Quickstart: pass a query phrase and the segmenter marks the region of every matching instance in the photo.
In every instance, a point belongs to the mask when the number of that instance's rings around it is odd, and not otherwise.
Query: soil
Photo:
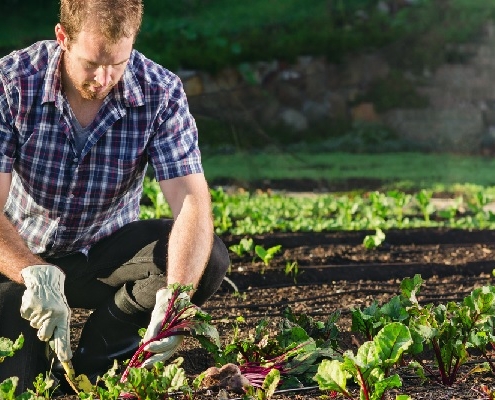
[[[361,244],[368,232],[278,233],[253,237],[254,242],[267,248],[281,244],[282,250],[267,266],[249,256],[240,257],[231,253],[232,267],[220,289],[203,307],[213,318],[223,340],[231,336],[234,318],[244,316],[243,334],[249,334],[262,318],[269,318],[274,327],[285,308],[289,305],[295,313],[310,315],[321,320],[330,313],[340,309],[342,315],[338,322],[341,333],[341,348],[355,349],[364,340],[350,330],[350,308],[368,306],[374,300],[383,303],[398,292],[400,280],[420,273],[425,283],[418,298],[421,302],[438,304],[450,301],[460,301],[476,287],[495,283],[491,272],[495,267],[495,231],[473,231],[428,229],[386,231],[386,242],[378,249],[368,250]],[[400,389],[387,391],[385,400],[395,399],[396,393],[408,394],[414,399],[456,400],[489,398],[481,394],[481,384],[495,388],[494,377],[489,373],[466,374],[480,359],[472,358],[462,372],[458,382],[449,388],[429,381],[423,383],[410,372],[399,373],[404,384]],[[178,354],[183,357],[185,370],[192,378],[214,364],[211,358],[193,339],[187,338]],[[316,384],[312,387],[276,393],[273,399],[320,399],[323,393],[318,390]],[[214,390],[197,393],[196,399],[241,399],[242,395]],[[73,310],[73,336],[76,344],[79,329],[89,312],[81,310]],[[287,262],[298,262],[298,274],[285,273]],[[223,237],[227,246],[239,243],[241,237]],[[358,387],[351,388],[355,398],[359,398]]]

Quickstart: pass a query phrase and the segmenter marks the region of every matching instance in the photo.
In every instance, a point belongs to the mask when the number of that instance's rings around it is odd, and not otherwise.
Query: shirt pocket
[[[124,197],[132,194],[138,189],[141,181],[139,178],[144,170],[146,163],[142,156],[134,159],[128,159],[112,158],[110,157],[101,162],[91,166],[90,177],[87,187],[89,190],[89,196],[92,204],[97,204],[101,207],[106,207],[121,202]]]

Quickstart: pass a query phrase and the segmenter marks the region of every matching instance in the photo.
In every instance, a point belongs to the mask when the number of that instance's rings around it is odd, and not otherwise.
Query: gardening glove
[[[26,287],[22,299],[20,311],[22,317],[30,321],[30,325],[38,331],[37,335],[40,340],[45,341],[49,341],[52,348],[61,362],[68,362],[72,357],[72,353],[70,345],[70,321],[71,311],[66,299],[64,292],[65,275],[59,268],[53,265],[33,265],[22,269],[21,274],[24,280]]]
[[[154,363],[159,361],[163,362],[170,358],[181,344],[184,338],[184,335],[176,335],[165,338],[149,343],[143,350],[155,353],[151,357],[144,361],[141,367],[148,368],[152,368]],[[143,338],[143,342],[146,342],[152,339],[160,332],[165,314],[169,306],[169,303],[173,293],[173,290],[169,288],[160,289],[156,294],[156,303],[151,315],[151,319]],[[177,300],[184,299],[189,300],[189,296],[185,293],[180,293]]]

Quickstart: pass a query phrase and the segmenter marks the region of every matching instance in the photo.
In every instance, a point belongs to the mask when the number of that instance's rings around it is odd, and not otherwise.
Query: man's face
[[[65,36],[61,25],[56,26],[57,40],[64,51],[63,62],[63,83],[66,87],[65,90],[75,90],[84,99],[89,100],[104,99],[122,77],[133,47],[133,38],[123,38],[115,43],[111,43],[101,35],[92,31],[82,30],[76,38],[71,40]]]

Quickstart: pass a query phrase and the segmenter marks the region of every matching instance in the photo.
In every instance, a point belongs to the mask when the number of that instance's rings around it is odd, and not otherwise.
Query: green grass
[[[254,154],[250,153],[240,153],[225,155],[203,155],[203,162],[207,179],[211,182],[225,178],[247,183],[267,179],[271,180],[282,179],[301,179],[324,180],[335,182],[355,178],[377,179],[392,187],[410,189],[452,187],[456,185],[476,185],[486,187],[495,186],[495,159],[478,156],[466,156],[447,154],[397,153],[374,154],[326,153],[298,153],[292,154],[275,152]]]

